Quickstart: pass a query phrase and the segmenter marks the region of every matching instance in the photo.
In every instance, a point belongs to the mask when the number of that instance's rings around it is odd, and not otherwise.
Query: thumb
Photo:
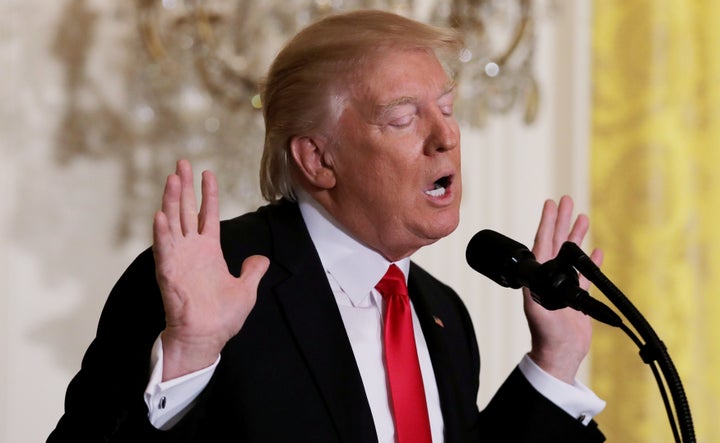
[[[256,290],[260,281],[268,269],[270,261],[267,257],[260,255],[254,255],[245,259],[242,264],[240,277],[246,285]]]

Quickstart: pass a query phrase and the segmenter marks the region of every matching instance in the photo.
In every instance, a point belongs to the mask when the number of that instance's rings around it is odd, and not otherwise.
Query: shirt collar
[[[394,262],[390,262],[377,252],[363,244],[350,235],[321,205],[304,191],[300,191],[296,193],[302,216],[326,272],[332,276],[348,296],[354,307],[361,304],[370,296],[375,285],[379,282],[386,272],[390,264],[395,263],[405,275],[406,283],[410,264],[410,257]]]

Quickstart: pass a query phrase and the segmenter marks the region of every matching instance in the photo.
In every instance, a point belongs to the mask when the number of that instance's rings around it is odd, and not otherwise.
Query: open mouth
[[[426,190],[424,194],[434,197],[443,197],[446,193],[449,187],[452,183],[452,176],[444,176],[436,180],[433,184],[433,189]]]

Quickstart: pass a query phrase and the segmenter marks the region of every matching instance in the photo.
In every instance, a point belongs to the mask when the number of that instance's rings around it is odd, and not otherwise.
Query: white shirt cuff
[[[162,383],[163,363],[163,351],[161,338],[159,335],[153,346],[151,356],[151,372],[150,379],[145,391],[144,397],[148,410],[148,417],[151,423],[155,428],[165,430],[169,429],[177,423],[192,407],[196,398],[208,384],[220,360],[220,355],[213,364],[203,369]]]
[[[525,355],[519,365],[519,369],[533,387],[541,394],[580,422],[586,425],[605,408],[606,402],[600,398],[586,386],[577,380],[571,385],[560,380],[547,373],[531,360],[529,356]]]

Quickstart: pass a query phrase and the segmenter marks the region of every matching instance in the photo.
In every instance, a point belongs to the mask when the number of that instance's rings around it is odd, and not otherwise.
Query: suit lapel
[[[272,212],[269,219],[273,237],[276,241],[274,255],[276,263],[288,270],[287,278],[275,285],[274,291],[305,360],[326,403],[328,411],[335,423],[342,441],[355,442],[371,442],[377,439],[374,424],[360,374],[336,303],[319,258],[296,205],[283,203],[277,212]]]
[[[409,276],[408,285],[409,294],[415,308],[428,348],[438,389],[445,430],[445,441],[459,441],[458,433],[462,427],[458,409],[460,389],[468,389],[459,385],[457,375],[453,366],[453,362],[458,356],[448,355],[449,348],[447,340],[452,340],[444,323],[446,321],[456,317],[448,312],[447,303],[441,303],[436,294],[432,294],[427,285],[418,280],[418,268],[412,263]],[[456,325],[448,325],[452,330]]]

